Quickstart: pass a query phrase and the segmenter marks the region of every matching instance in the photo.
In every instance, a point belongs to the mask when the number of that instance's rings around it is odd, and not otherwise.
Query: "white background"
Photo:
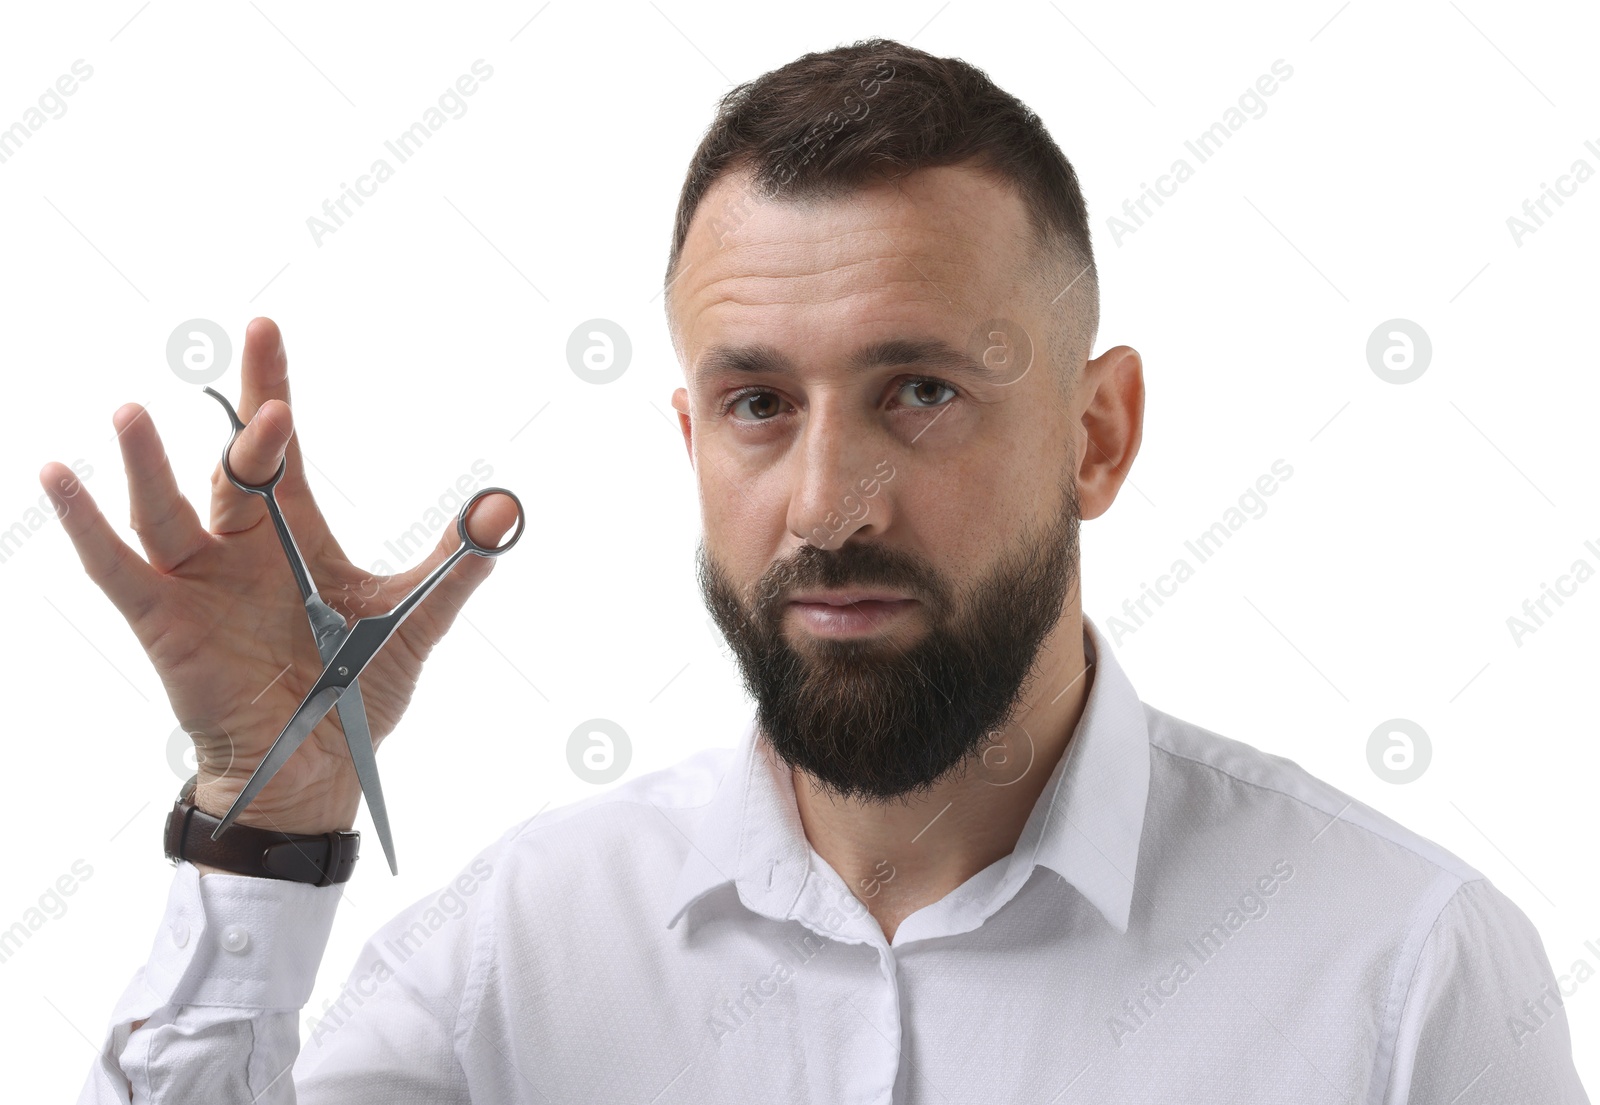
[[[157,838],[181,778],[166,758],[174,718],[143,652],[49,515],[35,516],[44,461],[88,462],[90,491],[135,548],[110,413],[127,400],[145,403],[201,516],[226,424],[215,405],[166,366],[167,335],[186,318],[215,318],[240,342],[248,319],[270,314],[286,332],[297,423],[323,510],[358,563],[376,559],[478,458],[529,505],[531,526],[433,656],[411,710],[380,756],[402,871],[391,878],[363,813],[367,859],[345,898],[308,1016],[336,995],[361,940],[396,911],[437,888],[511,823],[595,792],[567,767],[567,736],[587,718],[610,718],[631,736],[630,778],[735,739],[749,709],[693,584],[697,491],[667,399],[680,381],[658,295],[681,177],[720,93],[802,53],[878,34],[974,62],[1040,114],[1081,175],[1093,219],[1105,307],[1096,352],[1126,342],[1143,353],[1148,393],[1143,451],[1114,510],[1083,529],[1085,611],[1104,627],[1281,457],[1294,476],[1116,652],[1144,700],[1288,759],[1466,858],[1531,915],[1557,972],[1600,967],[1600,897],[1594,880],[1599,579],[1588,582],[1519,647],[1506,620],[1581,557],[1600,570],[1600,500],[1595,491],[1595,251],[1600,179],[1588,181],[1520,245],[1505,221],[1580,158],[1600,170],[1592,7],[1471,1],[1391,4],[812,4],[779,13],[742,5],[526,3],[441,7],[131,1],[117,4],[8,6],[0,20],[0,128],[14,123],[80,57],[94,74],[0,170],[0,282],[9,416],[0,443],[0,525],[29,531],[0,564],[7,725],[0,929],[19,919],[79,859],[93,874],[0,970],[0,1035],[26,1051],[7,1066],[11,1095],[75,1093],[116,997],[147,953],[172,875]],[[493,78],[339,230],[316,245],[305,223],[481,57]],[[1366,361],[1368,335],[1392,317],[1417,321],[1434,344],[1429,370],[1402,387],[1380,380]],[[616,383],[590,385],[566,366],[568,335],[598,316],[630,334],[634,361]],[[1417,722],[1432,738],[1432,764],[1407,786],[1380,780],[1365,752],[1374,727],[1396,716]],[[1280,58],[1294,74],[1209,162],[1184,150]],[[1181,156],[1196,172],[1137,232],[1116,242],[1106,220]],[[1600,1086],[1600,981],[1586,981],[1566,1001],[1581,1073]],[[237,351],[221,389],[238,396]]]

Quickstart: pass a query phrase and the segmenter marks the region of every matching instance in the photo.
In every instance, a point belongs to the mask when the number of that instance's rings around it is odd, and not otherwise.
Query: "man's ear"
[[[672,405],[677,412],[687,454],[692,468],[694,464],[694,456],[692,444],[692,424],[689,411],[689,401],[688,394],[685,388],[679,388],[673,393],[671,401]]]
[[[1097,518],[1108,509],[1125,480],[1141,444],[1145,395],[1140,354],[1129,346],[1120,345],[1087,362],[1077,388],[1084,403],[1078,481],[1082,520]]]

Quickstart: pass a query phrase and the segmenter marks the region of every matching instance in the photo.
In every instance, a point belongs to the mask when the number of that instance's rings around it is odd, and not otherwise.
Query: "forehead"
[[[711,343],[744,337],[778,342],[803,335],[809,343],[837,328],[919,329],[929,332],[959,332],[974,319],[1007,313],[996,308],[1017,302],[1021,262],[1030,246],[1027,213],[1018,196],[1000,180],[968,167],[945,167],[921,170],[828,199],[763,199],[764,192],[743,173],[723,175],[708,191],[694,217],[670,294],[675,328],[688,356]]]

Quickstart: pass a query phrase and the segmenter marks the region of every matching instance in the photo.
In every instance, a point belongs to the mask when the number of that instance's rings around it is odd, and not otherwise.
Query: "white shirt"
[[[1475,1105],[1584,1105],[1556,980],[1535,930],[1516,906],[1464,862],[1282,760],[1142,705],[1098,629],[1085,618],[1086,655],[1095,659],[1085,711],[1012,852],[901,922],[892,941],[804,836],[789,778],[750,725],[735,749],[714,749],[511,828],[438,893],[420,901],[372,935],[348,980],[344,1000],[300,1040],[297,1012],[309,997],[341,890],[178,868],[151,955],[121,999],[79,1102],[442,1103],[1055,1103]]]

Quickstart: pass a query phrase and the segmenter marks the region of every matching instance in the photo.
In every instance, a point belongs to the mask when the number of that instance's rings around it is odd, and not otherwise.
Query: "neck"
[[[811,846],[836,871],[877,920],[891,943],[901,919],[941,898],[1012,851],[1042,791],[1078,725],[1092,678],[1085,665],[1081,612],[1073,608],[1043,642],[1029,686],[1030,699],[998,740],[984,743],[982,759],[958,777],[943,779],[925,794],[909,801],[875,804],[841,800],[817,787],[805,772],[792,771],[798,813]]]

